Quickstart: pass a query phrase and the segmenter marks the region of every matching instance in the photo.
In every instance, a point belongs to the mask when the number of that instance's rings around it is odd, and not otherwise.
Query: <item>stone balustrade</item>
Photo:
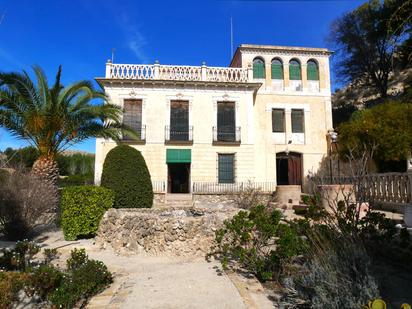
[[[107,61],[106,66],[106,78],[111,79],[122,79],[145,80],[161,80],[184,81],[222,82],[237,83],[242,83],[253,82],[253,72],[252,68],[209,67],[204,64],[201,66],[189,66],[167,65],[161,65],[157,63],[152,65],[146,64],[115,64]]]

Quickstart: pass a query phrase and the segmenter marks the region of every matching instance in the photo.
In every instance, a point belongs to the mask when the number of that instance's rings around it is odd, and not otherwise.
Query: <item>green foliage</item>
[[[32,167],[34,162],[38,159],[39,155],[39,154],[36,148],[31,146],[30,146],[18,149],[7,148],[4,152],[4,153],[7,157],[7,159],[8,165],[14,168],[21,167],[31,168]]]
[[[365,149],[370,149],[375,146],[374,159],[383,161],[396,160],[404,160],[409,156],[412,145],[412,109],[412,104],[393,102],[388,102],[371,108],[356,112],[352,117],[350,121],[342,124],[339,128],[339,146],[342,158],[346,157],[351,150],[355,157],[360,156]]]
[[[30,295],[37,295],[41,300],[45,301],[50,293],[54,291],[55,289],[59,287],[63,279],[63,273],[55,267],[45,264],[35,268],[33,270],[29,277],[28,288],[26,289]]]
[[[114,193],[106,188],[89,186],[76,186],[63,188],[61,200],[61,224],[64,234],[66,240],[74,240],[80,237],[93,237],[97,231],[100,221],[105,211],[113,206],[114,198]]]
[[[297,231],[294,226],[286,223],[281,223],[282,216],[280,211],[276,210],[271,210],[262,205],[250,207],[250,211],[239,211],[232,219],[224,221],[224,227],[216,232],[216,240],[217,248],[215,253],[221,260],[223,268],[231,267],[235,263],[239,263],[247,270],[253,273],[261,280],[268,280],[273,278],[277,273],[281,271],[281,267],[292,258],[302,253],[305,247],[305,243],[303,239],[297,235]]]
[[[72,270],[80,268],[83,265],[88,261],[88,256],[84,248],[78,249],[76,248],[72,250],[70,256],[67,260],[66,262],[67,264],[67,269]]]
[[[56,159],[59,165],[60,175],[71,175],[69,176],[78,175],[92,175],[94,172],[94,155],[90,154],[77,153],[69,154],[64,153],[59,155]]]
[[[360,80],[366,81],[378,91],[383,98],[387,95],[389,75],[396,60],[395,53],[402,42],[402,36],[400,31],[390,31],[390,26],[388,20],[390,16],[403,0],[388,1],[372,0],[363,4],[354,10],[345,14],[333,22],[329,40],[333,43],[333,47],[337,52],[337,58],[339,61],[336,66],[338,75],[346,81],[353,82]],[[396,2],[399,4],[391,5],[386,4]]]
[[[67,261],[68,267],[70,271],[69,275],[63,278],[62,284],[51,294],[49,298],[52,303],[59,308],[71,308],[81,300],[84,302],[90,297],[100,292],[113,281],[112,276],[105,265],[102,262],[94,260],[89,260],[88,257],[83,249],[77,250],[76,249],[71,252],[71,256]]]
[[[36,243],[25,240],[23,241],[18,241],[15,246],[14,250],[4,249],[2,251],[2,256],[0,256],[0,270],[6,270],[10,271],[17,270],[24,271],[32,265],[32,260],[35,255],[40,251],[40,247]]]
[[[115,192],[115,208],[148,208],[152,207],[153,201],[153,192],[150,175],[144,159],[140,152],[133,148],[127,145],[119,145],[110,151],[107,155],[103,166],[103,170],[101,182],[101,186],[111,189]]]
[[[58,186],[62,188],[63,187],[76,186],[89,185],[93,185],[94,179],[94,175],[92,174],[87,174],[83,175],[72,175],[60,178],[59,178],[58,182]]]
[[[63,271],[51,265],[50,261],[56,257],[57,253],[56,249],[44,250],[44,262],[38,259],[34,260],[34,255],[39,252],[38,246],[31,242],[24,241],[17,244],[15,249],[7,251],[3,250],[4,255],[0,259],[0,308],[13,308],[20,303],[23,291],[27,297],[34,297],[45,302],[43,305],[48,308],[49,304],[53,307],[62,308],[84,307],[88,299],[92,296],[100,292],[112,282],[112,275],[103,263],[95,260],[89,259],[84,249],[75,249],[71,251],[69,259],[67,261],[67,270]]]

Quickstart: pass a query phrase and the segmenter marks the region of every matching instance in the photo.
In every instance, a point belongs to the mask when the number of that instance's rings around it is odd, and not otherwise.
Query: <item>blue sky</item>
[[[52,81],[59,64],[63,66],[63,82],[67,84],[80,79],[91,79],[104,75],[105,63],[111,56],[111,49],[115,47],[115,62],[124,63],[153,63],[158,59],[161,64],[177,64],[200,65],[203,61],[212,66],[227,66],[230,61],[230,17],[233,17],[235,47],[243,43],[319,47],[328,47],[325,41],[331,22],[344,13],[355,8],[365,1],[358,0],[322,1],[223,1],[219,0],[203,1],[185,1],[79,0],[0,0],[0,71],[30,70],[30,65],[37,64],[42,66]],[[23,141],[13,138],[4,130],[0,128],[0,150],[10,147],[20,147],[26,145]],[[94,152],[94,140],[89,140],[74,148]],[[339,83],[334,79],[332,84],[336,87]]]

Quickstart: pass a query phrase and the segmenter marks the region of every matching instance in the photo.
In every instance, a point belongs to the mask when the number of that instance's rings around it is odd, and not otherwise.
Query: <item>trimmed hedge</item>
[[[114,208],[148,208],[152,207],[153,201],[153,190],[150,175],[145,160],[139,151],[134,148],[127,145],[118,145],[108,153],[104,162],[101,182],[101,186],[111,189],[115,192],[115,199]]]
[[[114,192],[106,188],[89,186],[75,186],[71,187],[67,187],[62,190],[61,205],[61,225],[63,230],[64,236],[66,240],[75,240],[79,238],[85,238],[92,237],[96,234],[100,221],[106,210],[113,207],[114,199]]]

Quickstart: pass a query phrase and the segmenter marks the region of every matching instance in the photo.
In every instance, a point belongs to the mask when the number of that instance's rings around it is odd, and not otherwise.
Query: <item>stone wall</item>
[[[215,235],[215,231],[222,226],[224,220],[234,215],[238,211],[234,209],[219,210],[207,209],[110,209],[105,214],[100,223],[99,229],[96,238],[96,244],[102,248],[112,246],[115,251],[120,254],[176,255],[181,256],[203,256],[210,251]]]

